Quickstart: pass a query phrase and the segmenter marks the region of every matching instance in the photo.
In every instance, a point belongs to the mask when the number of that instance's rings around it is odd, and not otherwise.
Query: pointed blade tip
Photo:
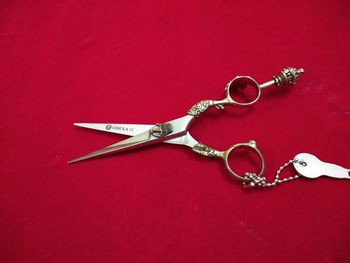
[[[73,123],[74,126],[79,126],[84,125],[84,123]]]
[[[92,158],[90,157],[79,157],[74,159],[66,162],[68,163],[66,164],[70,164],[85,160],[86,159]]]

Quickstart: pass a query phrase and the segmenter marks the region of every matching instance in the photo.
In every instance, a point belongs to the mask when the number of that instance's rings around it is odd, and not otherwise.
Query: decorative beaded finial
[[[273,76],[273,79],[275,83],[275,85],[279,86],[280,85],[290,85],[295,84],[301,74],[304,73],[304,69],[298,69],[290,67],[286,67],[282,69],[282,70],[277,76]]]

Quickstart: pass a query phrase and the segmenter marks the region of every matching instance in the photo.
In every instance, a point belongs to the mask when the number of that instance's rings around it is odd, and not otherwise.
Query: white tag
[[[293,165],[294,167],[300,175],[310,178],[316,178],[322,176],[327,176],[335,178],[344,179],[350,179],[350,170],[334,164],[323,162],[313,155],[306,153],[301,153],[296,155],[294,159]]]

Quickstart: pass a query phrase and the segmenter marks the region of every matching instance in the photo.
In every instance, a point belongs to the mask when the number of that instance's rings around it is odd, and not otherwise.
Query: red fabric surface
[[[162,144],[126,153],[70,165],[66,161],[125,138],[119,135],[105,134],[71,126],[73,122],[153,123],[166,121],[184,115],[193,104],[203,99],[221,99],[226,83],[236,75],[250,75],[259,82],[267,81],[284,66],[304,67],[305,73],[295,87],[264,90],[260,102],[246,109],[229,107],[222,111],[211,110],[193,123],[190,131],[196,139],[218,149],[224,149],[233,144],[255,139],[266,160],[266,175],[270,180],[279,166],[301,152],[313,153],[322,160],[350,167],[349,44],[349,1],[240,1],[74,1],[1,1],[0,6],[0,82],[1,86],[0,217],[0,262],[313,262],[350,262],[350,182],[325,178],[314,180],[301,179],[269,190],[246,191],[226,173],[223,163],[196,155],[189,148]]]

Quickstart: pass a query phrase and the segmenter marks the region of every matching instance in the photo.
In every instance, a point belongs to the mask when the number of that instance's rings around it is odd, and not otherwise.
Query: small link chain
[[[284,164],[280,167],[276,173],[274,180],[271,184],[266,182],[266,177],[260,177],[258,176],[254,173],[246,173],[245,178],[250,180],[250,182],[244,183],[243,184],[244,188],[257,187],[264,187],[262,188],[268,187],[272,187],[277,185],[283,183],[299,178],[299,174],[282,179],[280,179],[280,175],[283,170],[294,162],[297,162],[297,160],[290,160]]]

